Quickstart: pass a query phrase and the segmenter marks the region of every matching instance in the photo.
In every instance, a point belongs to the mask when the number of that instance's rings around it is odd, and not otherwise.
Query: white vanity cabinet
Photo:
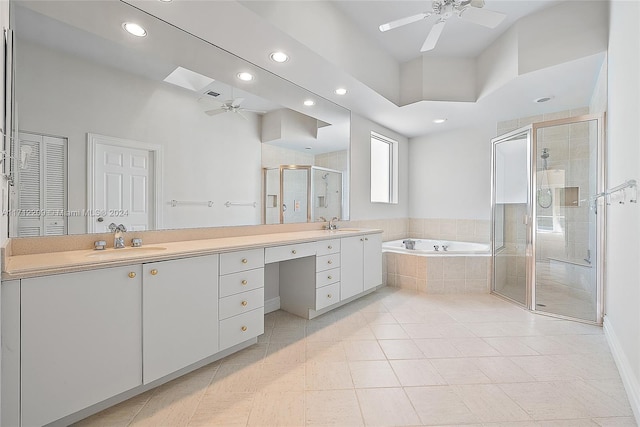
[[[141,287],[142,271],[140,265],[135,265],[25,279],[21,279],[20,308],[21,363],[20,368],[22,426],[44,425],[142,384],[141,310]]]
[[[143,330],[143,383],[147,384],[212,355],[218,351],[218,254],[143,264],[143,298],[142,302]]]
[[[316,242],[310,255],[315,255],[281,261],[279,269],[280,279],[280,297],[281,309],[305,318],[312,318],[323,313],[320,311],[340,302],[340,289],[341,283],[340,264],[341,260],[340,256],[341,246],[340,238]]]
[[[220,321],[220,350],[224,350],[240,343],[256,337],[264,333],[264,248],[226,253],[220,255],[220,287],[218,316]]]
[[[352,297],[382,284],[382,255],[381,248],[382,240],[380,234],[372,234],[368,235],[341,238],[341,277],[340,300],[346,300]]]

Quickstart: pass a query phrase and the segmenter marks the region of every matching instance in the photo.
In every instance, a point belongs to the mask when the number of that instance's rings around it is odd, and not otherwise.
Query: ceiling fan
[[[507,15],[501,13],[489,10],[483,8],[485,4],[484,0],[434,0],[432,3],[432,11],[425,12],[396,20],[383,24],[379,26],[380,31],[383,32],[427,18],[433,15],[438,16],[438,20],[431,29],[420,51],[423,52],[434,49],[448,19],[455,14],[464,20],[491,28],[497,27]]]
[[[212,116],[228,112],[237,114],[246,120],[246,116],[243,115],[242,112],[249,112],[259,114],[264,114],[267,112],[265,111],[245,108],[241,106],[245,99],[243,98],[234,98],[236,99],[226,101],[222,103],[221,102],[219,107],[213,109],[205,110],[205,114]]]

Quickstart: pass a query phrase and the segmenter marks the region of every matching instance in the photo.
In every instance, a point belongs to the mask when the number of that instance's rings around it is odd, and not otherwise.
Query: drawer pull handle
[[[368,241],[368,238],[365,238],[365,241]]]
[[[247,283],[247,280],[242,280],[241,283],[243,286],[247,285],[248,281]]]
[[[332,278],[332,276],[328,276],[328,279],[331,280]]]
[[[364,241],[364,239],[362,238],[360,238],[360,241]]]
[[[243,258],[241,262],[244,264],[247,264],[248,262],[249,261],[245,258]]]
[[[330,244],[328,247],[329,250],[333,249],[333,248]]]
[[[328,294],[327,296],[328,298],[332,298],[332,294]]]
[[[128,277],[132,279],[136,277],[136,273],[134,272],[130,272],[129,274],[128,272]]]
[[[158,274],[158,270],[156,269],[152,269],[150,272],[150,274],[155,276],[156,275]]]
[[[241,329],[243,332],[247,331],[247,327],[246,326],[242,326]]]
[[[332,264],[332,260],[328,260],[328,264]]]
[[[292,254],[296,254],[298,252],[296,250],[292,250],[291,252]]]
[[[247,306],[248,302],[246,301],[242,301],[241,304],[243,306]]]

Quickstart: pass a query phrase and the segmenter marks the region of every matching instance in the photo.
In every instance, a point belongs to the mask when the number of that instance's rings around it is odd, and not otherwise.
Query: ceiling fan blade
[[[428,51],[434,49],[443,30],[446,23],[446,20],[441,20],[434,24],[429,33],[420,51],[423,52]]]
[[[415,22],[419,21],[428,17],[432,14],[430,13],[422,13],[403,18],[386,23],[379,26],[379,31],[383,32],[402,26]]]
[[[506,15],[501,13],[485,9],[474,7],[468,7],[460,13],[460,17],[464,20],[471,22],[490,28],[496,28],[506,17]]]
[[[266,114],[266,111],[262,110],[247,109],[243,108],[242,107],[241,111],[246,112],[254,113],[259,114]]]
[[[238,107],[244,102],[244,98],[237,98],[233,100],[230,105],[234,107]]]
[[[227,111],[221,108],[217,108],[219,109],[214,109],[205,111],[205,115],[206,114],[210,116],[214,116],[225,112]]]

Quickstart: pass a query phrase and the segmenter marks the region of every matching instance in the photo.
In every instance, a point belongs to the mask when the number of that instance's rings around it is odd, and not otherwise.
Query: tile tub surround
[[[490,242],[490,220],[468,219],[445,219],[423,218],[409,218],[408,223],[408,234],[414,238],[418,238],[440,240],[447,240],[478,243],[486,243]]]
[[[430,294],[490,293],[491,265],[491,256],[421,256],[384,252],[383,257],[383,278],[386,278],[386,285],[399,288],[417,291]]]
[[[427,425],[544,426],[637,426],[623,386],[601,327],[531,314],[493,295],[433,295],[385,287],[357,301],[313,320],[300,319],[280,311],[265,315],[265,332],[253,346],[79,422],[76,426],[251,426],[282,425],[296,426]]]

